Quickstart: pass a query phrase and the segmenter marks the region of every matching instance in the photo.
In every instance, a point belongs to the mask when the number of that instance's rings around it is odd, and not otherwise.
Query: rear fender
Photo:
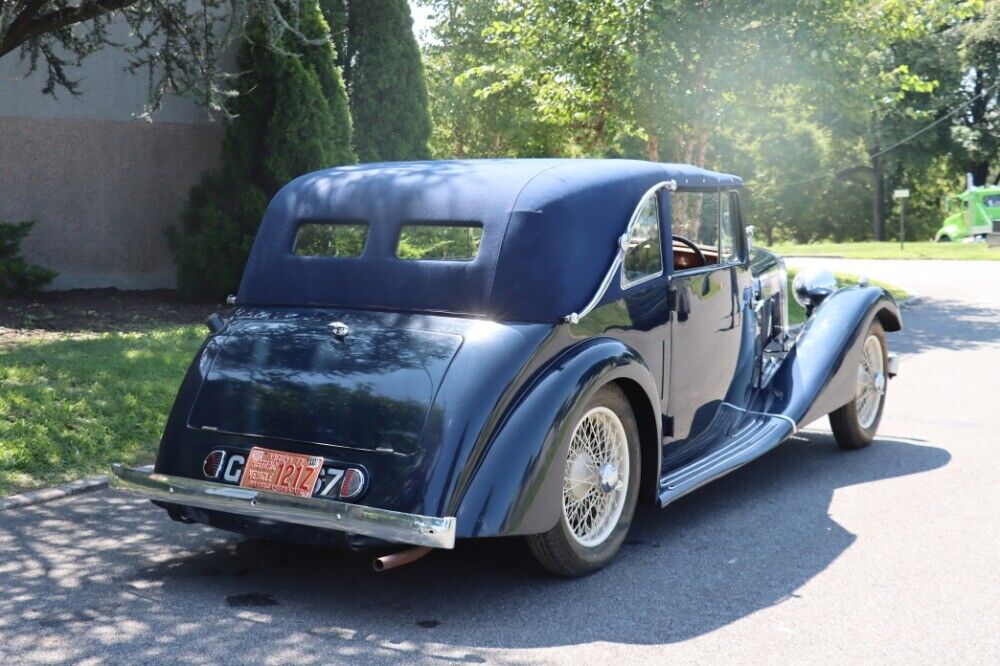
[[[864,340],[871,323],[877,318],[888,333],[902,329],[901,317],[895,299],[881,287],[852,287],[837,290],[821,304],[802,328],[794,347],[769,385],[770,390],[763,392],[755,406],[758,411],[785,415],[802,427],[848,403],[854,398],[856,389],[856,373]]]
[[[655,380],[638,353],[618,340],[599,338],[582,343],[566,351],[543,370],[511,408],[494,437],[459,504],[457,535],[463,537],[505,536],[543,533],[553,528],[560,518],[564,468],[570,429],[575,425],[575,416],[600,387],[617,380],[629,380],[642,391],[631,391],[647,400],[658,415],[659,400]],[[656,443],[662,442],[660,423],[656,418]],[[649,469],[648,460],[642,466]]]

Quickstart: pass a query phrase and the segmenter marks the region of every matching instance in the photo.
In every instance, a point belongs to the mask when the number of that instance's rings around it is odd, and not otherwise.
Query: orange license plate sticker
[[[240,486],[250,488],[305,497],[311,497],[323,465],[323,459],[319,457],[276,451],[254,446],[249,453]]]

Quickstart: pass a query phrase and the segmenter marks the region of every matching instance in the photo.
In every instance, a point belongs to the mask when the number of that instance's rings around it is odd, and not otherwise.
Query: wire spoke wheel
[[[859,449],[869,446],[874,440],[885,404],[888,374],[888,350],[883,327],[878,320],[872,322],[861,347],[856,372],[855,397],[829,414],[830,423],[836,441],[841,448],[850,449]]]
[[[560,426],[560,454],[566,457],[552,462],[546,480],[545,519],[552,527],[545,532],[527,535],[527,543],[538,562],[551,572],[561,576],[578,577],[594,572],[612,561],[627,536],[638,499],[642,470],[642,455],[638,425],[628,398],[618,386],[609,384],[600,388],[580,407],[573,410],[571,420]]]
[[[869,335],[865,341],[862,351],[858,371],[855,401],[858,423],[862,428],[867,429],[871,427],[877,416],[885,393],[886,379],[882,347],[878,338],[874,335]]]
[[[563,515],[571,535],[576,542],[585,547],[594,547],[604,542],[616,527],[625,505],[630,473],[629,446],[624,426],[616,413],[607,407],[597,406],[586,412],[577,424],[573,433],[567,458],[563,491]]]

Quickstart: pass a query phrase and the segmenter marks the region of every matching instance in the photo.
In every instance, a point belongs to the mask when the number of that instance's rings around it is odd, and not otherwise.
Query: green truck
[[[969,189],[963,193],[947,197],[945,206],[947,215],[941,228],[936,232],[935,240],[939,242],[959,241],[969,237],[980,237],[994,231],[994,222],[1000,222],[1000,187],[980,187]]]

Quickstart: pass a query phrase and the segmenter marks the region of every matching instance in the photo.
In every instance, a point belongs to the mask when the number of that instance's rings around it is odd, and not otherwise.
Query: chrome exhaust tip
[[[373,560],[373,567],[376,572],[380,572],[399,567],[413,562],[427,555],[432,549],[428,547],[417,547],[380,557]]]

